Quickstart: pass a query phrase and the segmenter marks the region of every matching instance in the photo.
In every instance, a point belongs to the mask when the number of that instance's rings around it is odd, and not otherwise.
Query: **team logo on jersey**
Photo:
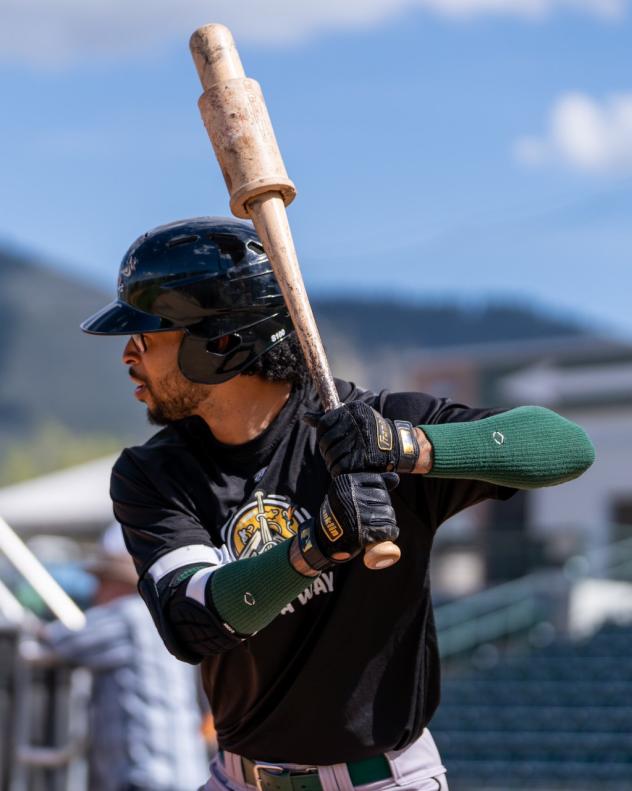
[[[261,554],[296,534],[300,526],[310,515],[306,510],[295,506],[285,497],[273,494],[267,496],[262,490],[256,490],[253,499],[240,508],[227,523],[222,531],[225,543],[235,558],[246,558]]]

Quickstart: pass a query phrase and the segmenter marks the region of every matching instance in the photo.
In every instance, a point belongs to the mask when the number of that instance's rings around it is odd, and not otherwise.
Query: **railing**
[[[19,624],[26,617],[26,612],[20,603],[0,579],[0,618],[10,624]]]
[[[15,752],[14,732],[13,725],[15,719],[17,707],[16,692],[16,677],[18,669],[18,655],[19,627],[6,621],[0,616],[0,721],[1,725],[0,730],[0,790],[7,791],[9,787]]]
[[[564,606],[573,583],[582,578],[591,577],[627,581],[632,581],[632,537],[598,548],[569,560],[563,570],[535,572],[517,580],[499,585],[448,604],[437,607],[435,613],[440,651],[443,658],[451,659],[471,652],[483,645],[512,640],[528,634],[537,625],[544,622],[561,623],[560,610]]]
[[[632,537],[596,549],[585,555],[586,564],[585,575],[590,576],[601,576],[611,580],[632,581]]]
[[[3,723],[0,753],[0,791],[75,791],[87,787],[86,738],[88,731],[88,703],[91,686],[91,676],[87,670],[59,665],[50,655],[43,653],[23,625],[4,623],[0,628],[2,684],[0,691],[0,715]]]
[[[553,585],[551,575],[536,573],[512,582],[502,584],[465,598],[436,608],[435,613],[440,652],[443,658],[451,658],[471,652],[479,646],[511,638],[524,633],[548,618]]]
[[[59,620],[70,629],[77,630],[82,628],[85,624],[85,617],[83,613],[8,524],[0,516],[0,550],[14,567],[40,596]]]
[[[37,627],[37,619],[23,608],[6,586],[0,582],[0,714],[3,727],[0,745],[0,791],[73,791],[86,786],[85,736],[88,730],[87,721],[90,675],[86,670],[62,667],[36,647],[38,642],[28,637]],[[70,629],[82,629],[86,617],[7,523],[0,516],[0,550],[14,567],[41,597],[55,615]]]

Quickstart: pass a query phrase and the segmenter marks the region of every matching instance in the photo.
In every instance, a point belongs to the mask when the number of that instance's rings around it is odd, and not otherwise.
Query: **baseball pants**
[[[442,764],[438,751],[430,733],[426,728],[419,740],[403,750],[386,753],[386,757],[391,768],[392,778],[354,787],[364,791],[448,791],[445,768]],[[210,779],[201,791],[254,791],[254,786],[245,783],[240,757],[225,751],[222,756],[217,755],[210,764]],[[354,791],[346,764],[317,767],[323,791]],[[289,769],[301,769],[299,764],[283,764]]]

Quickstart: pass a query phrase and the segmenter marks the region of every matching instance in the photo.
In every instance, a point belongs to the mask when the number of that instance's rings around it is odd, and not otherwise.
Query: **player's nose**
[[[140,360],[140,354],[132,338],[130,336],[125,346],[122,355],[122,361],[124,365],[129,366],[139,362]]]

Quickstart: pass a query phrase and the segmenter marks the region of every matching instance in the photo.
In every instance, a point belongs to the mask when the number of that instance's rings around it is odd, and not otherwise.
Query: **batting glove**
[[[378,472],[395,471],[401,473],[413,472],[419,456],[419,446],[411,423],[403,420],[392,420],[385,418],[364,402],[353,401],[327,413],[305,413],[304,421],[316,428],[321,453],[332,476],[366,470]]]
[[[395,541],[399,534],[395,515],[388,492],[397,486],[400,477],[393,473],[380,474],[364,472],[339,476],[332,480],[328,493],[321,506],[318,516],[303,523],[298,530],[298,547],[306,563],[312,568],[319,571],[336,563],[346,562],[357,556],[367,545],[384,541]]]

